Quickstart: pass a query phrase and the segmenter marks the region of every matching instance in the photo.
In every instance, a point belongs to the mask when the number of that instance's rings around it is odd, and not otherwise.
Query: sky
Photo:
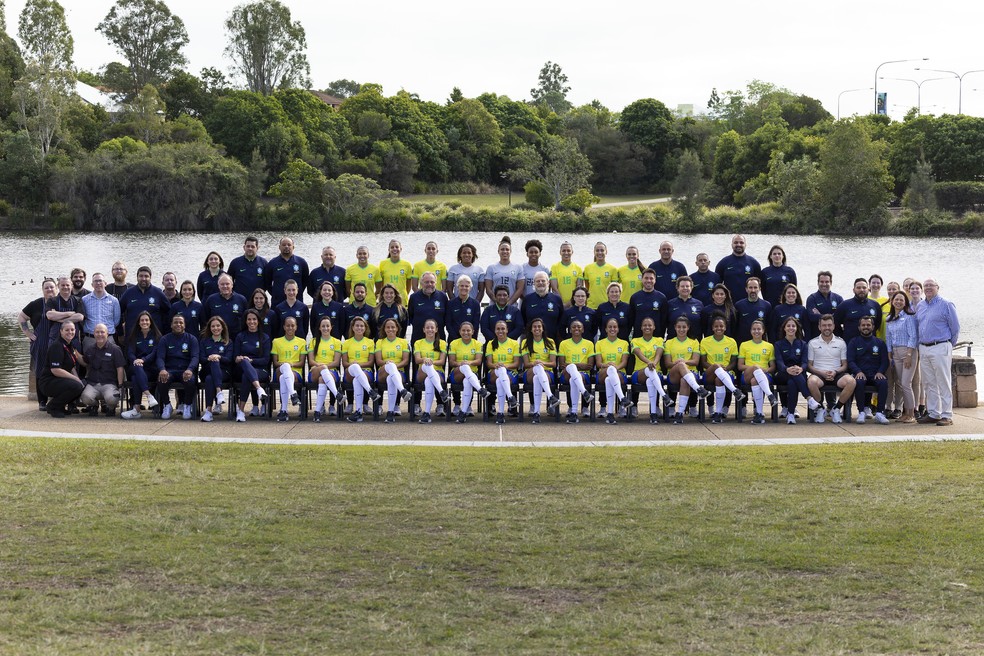
[[[455,85],[469,98],[489,91],[520,100],[527,100],[545,61],[557,62],[569,79],[569,98],[576,106],[596,100],[616,112],[636,99],[655,97],[672,109],[690,103],[698,113],[704,110],[711,91],[743,90],[755,78],[820,100],[829,113],[842,116],[873,111],[876,70],[883,61],[930,58],[926,61],[886,64],[879,69],[877,81],[878,90],[888,93],[888,115],[899,121],[916,103],[919,82],[923,114],[957,113],[959,84],[954,74],[915,69],[939,69],[959,74],[984,68],[980,29],[984,21],[984,3],[941,0],[931,3],[830,0],[826,3],[761,0],[754,2],[666,2],[507,0],[486,4],[457,0],[326,2],[315,0],[282,0],[306,30],[313,88],[322,89],[335,79],[380,83],[388,96],[404,89],[430,101],[444,102]],[[172,11],[184,20],[191,41],[184,51],[193,74],[208,66],[226,71],[224,22],[238,2],[224,0],[165,0]],[[112,0],[62,0],[75,41],[75,63],[80,69],[95,70],[120,57],[95,28],[113,4]],[[984,72],[968,74],[963,81],[963,114],[984,117]],[[7,0],[7,30],[14,36],[24,0]]]

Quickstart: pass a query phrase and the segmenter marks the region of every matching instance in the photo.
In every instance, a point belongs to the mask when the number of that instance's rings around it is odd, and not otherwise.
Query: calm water
[[[150,233],[33,235],[25,233],[0,233],[0,358],[8,364],[0,378],[0,394],[25,394],[29,359],[28,346],[16,322],[18,311],[39,295],[42,277],[68,273],[75,265],[84,268],[90,276],[98,270],[110,278],[111,263],[119,258],[127,264],[133,283],[138,266],[150,265],[156,285],[165,271],[175,271],[179,280],[196,280],[208,251],[219,251],[227,263],[240,254],[246,233],[196,234]],[[768,235],[749,235],[747,251],[765,265],[769,248],[775,243],[784,246],[789,264],[797,271],[803,296],[815,291],[816,272],[826,268],[834,273],[834,291],[849,297],[854,278],[878,272],[887,281],[934,276],[942,283],[941,294],[956,303],[962,323],[962,338],[981,344],[984,337],[984,306],[976,305],[968,279],[983,263],[984,239],[884,238],[834,238]],[[497,260],[496,249],[502,233],[479,232],[438,234],[418,233],[305,233],[295,237],[296,254],[307,259],[311,268],[319,266],[322,246],[335,246],[341,267],[354,263],[356,247],[365,243],[370,249],[370,260],[377,263],[386,256],[388,240],[394,236],[403,243],[403,258],[413,263],[423,259],[423,247],[428,240],[436,239],[442,248],[438,258],[450,266],[461,242],[475,244],[483,267]],[[624,250],[632,244],[639,248],[644,265],[658,258],[658,245],[666,237],[674,241],[676,258],[693,271],[696,253],[707,251],[713,263],[730,252],[730,235],[665,235],[626,233],[573,235],[511,233],[515,262],[525,261],[522,245],[534,236],[544,242],[543,263],[548,267],[559,259],[559,244],[566,239],[574,245],[574,259],[583,266],[591,261],[593,245],[600,240],[609,246],[609,261],[617,266],[624,264]],[[278,233],[256,233],[260,241],[260,254],[268,259],[277,255]]]

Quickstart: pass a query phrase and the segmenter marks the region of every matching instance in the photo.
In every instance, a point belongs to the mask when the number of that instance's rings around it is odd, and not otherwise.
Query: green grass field
[[[404,201],[420,203],[434,203],[452,201],[457,201],[478,209],[485,208],[502,208],[508,206],[508,194],[441,195],[428,194],[426,195],[415,195],[404,197]],[[600,196],[602,203],[625,202],[643,200],[661,197],[657,195],[639,195],[637,196]],[[523,192],[513,192],[512,201],[514,205],[524,201]]]
[[[984,652],[984,486],[984,443],[932,443],[805,447],[522,450],[274,447],[55,441],[3,438],[0,449],[0,652],[12,654],[108,653],[285,654],[625,653],[798,654],[918,653],[977,654]]]

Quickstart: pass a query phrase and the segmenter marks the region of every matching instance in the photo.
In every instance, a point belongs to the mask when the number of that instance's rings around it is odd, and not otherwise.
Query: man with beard
[[[746,241],[743,235],[737,234],[732,237],[732,254],[721,259],[715,267],[715,271],[731,293],[733,297],[737,297],[746,286],[746,281],[751,277],[759,277],[761,273],[761,266],[754,258],[746,254]]]
[[[279,242],[280,254],[268,262],[264,270],[264,287],[271,295],[271,306],[274,307],[286,300],[284,285],[289,280],[294,280],[298,286],[298,293],[297,300],[303,303],[303,292],[307,285],[309,276],[309,270],[307,262],[301,257],[294,255],[294,241],[288,237],[283,237]]]
[[[818,291],[809,295],[805,304],[812,330],[812,334],[818,334],[818,323],[821,316],[834,313],[843,300],[841,296],[831,291],[832,283],[832,273],[828,271],[820,271],[817,276]]]
[[[661,336],[665,334],[668,325],[668,314],[669,308],[666,296],[661,292],[655,289],[656,277],[656,272],[649,268],[642,273],[642,289],[631,296],[629,302],[633,319],[633,335],[642,336],[641,324],[644,319],[650,318],[655,322],[654,335]]]
[[[71,279],[67,276],[60,276],[57,281],[58,293],[45,303],[45,314],[50,326],[48,338],[49,343],[53,343],[59,338],[61,329],[63,323],[74,323],[76,329],[72,336],[72,344],[75,349],[81,351],[81,329],[85,318],[84,307],[80,299],[72,294],[73,287]]]
[[[165,333],[169,325],[171,305],[161,289],[151,284],[152,272],[148,266],[141,266],[137,272],[137,284],[126,292],[120,302],[124,325],[124,330],[128,333],[134,329],[137,318],[141,312],[146,311],[150,314],[153,321],[160,331]]]
[[[864,424],[867,417],[866,391],[873,389],[878,394],[874,417],[879,424],[888,424],[889,420],[883,415],[887,396],[887,378],[888,360],[887,347],[884,341],[874,335],[874,320],[866,315],[858,320],[858,334],[848,342],[847,356],[849,369],[856,381],[855,398],[858,409],[857,424]]]
[[[820,401],[820,391],[824,385],[835,385],[843,391],[830,410],[832,423],[842,423],[842,408],[849,403],[857,383],[848,371],[847,352],[847,345],[844,340],[834,334],[835,323],[832,315],[824,314],[818,321],[819,336],[808,342],[808,372],[813,375],[808,378],[807,383],[813,399]],[[825,423],[826,412],[822,407],[817,409],[814,421],[818,423]]]
[[[70,276],[72,287],[72,295],[81,300],[81,298],[92,292],[84,286],[87,278],[87,274],[85,270],[80,268],[75,268],[71,271]]]
[[[112,264],[111,271],[114,282],[106,285],[106,291],[117,299],[118,301],[122,299],[123,294],[134,285],[126,281],[128,270],[125,264],[121,261],[117,261]]]
[[[234,284],[233,291],[246,298],[251,298],[255,289],[264,287],[263,273],[268,263],[265,258],[258,256],[258,239],[254,236],[246,236],[243,247],[244,254],[233,259],[229,264],[228,273],[233,279]]]
[[[859,334],[859,322],[861,318],[868,317],[872,319],[875,331],[882,324],[882,314],[881,305],[868,297],[869,289],[867,280],[863,278],[857,278],[854,283],[854,296],[843,301],[834,312],[835,325],[839,328],[839,334],[849,344],[851,340]]]
[[[372,317],[373,307],[366,302],[367,296],[367,288],[365,283],[361,282],[356,282],[352,288],[352,293],[353,301],[344,306],[344,334],[348,337],[351,321],[356,317],[362,317],[367,323],[369,327],[369,335],[375,335],[376,329]]]

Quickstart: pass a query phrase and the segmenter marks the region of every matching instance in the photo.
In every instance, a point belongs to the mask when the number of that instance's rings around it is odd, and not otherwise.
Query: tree
[[[637,192],[643,185],[646,171],[644,159],[648,153],[644,147],[629,141],[628,137],[617,129],[615,115],[605,108],[586,105],[572,110],[563,117],[564,135],[577,139],[579,146],[591,163],[593,174],[590,180],[593,189],[613,193]]]
[[[565,113],[573,106],[567,101],[566,97],[571,88],[567,86],[568,78],[559,65],[548,60],[541,69],[538,78],[538,85],[530,90],[533,105],[544,104],[559,115]]]
[[[279,88],[287,88],[297,86],[310,87],[310,67],[305,53],[306,47],[305,30],[299,21],[291,21],[290,9],[277,0],[259,0],[237,6],[225,23],[229,41],[224,53],[233,61],[232,71],[245,79],[248,90],[268,95]]]
[[[518,153],[516,167],[508,173],[513,180],[541,182],[549,188],[553,195],[555,209],[560,211],[563,198],[582,188],[587,188],[589,179],[592,173],[590,162],[580,150],[575,139],[551,136],[545,141],[542,153],[532,146],[527,147]]]
[[[702,166],[699,158],[693,151],[688,149],[683,152],[681,156],[677,173],[672,185],[672,191],[673,199],[683,218],[688,222],[692,222],[698,218],[701,205],[701,195],[703,187]]]
[[[375,181],[358,175],[345,173],[334,179],[329,179],[325,184],[325,196],[329,205],[329,214],[337,218],[354,219],[363,218],[373,209],[392,206],[396,203],[398,195],[395,191],[384,190]]]
[[[619,122],[619,129],[632,141],[646,147],[651,153],[646,159],[647,170],[651,183],[657,183],[665,178],[664,163],[666,157],[676,145],[674,137],[674,117],[666,106],[658,100],[648,98],[635,101],[623,109]]]
[[[325,90],[325,93],[343,99],[347,98],[359,93],[361,85],[353,80],[345,79],[340,79],[331,82]]]
[[[0,120],[5,120],[16,108],[13,98],[14,83],[24,75],[25,65],[20,50],[12,37],[0,31]]]
[[[846,232],[878,234],[887,224],[887,204],[891,197],[893,181],[883,157],[885,142],[873,142],[863,122],[853,121],[841,121],[836,124],[832,132],[827,137],[820,151],[820,170],[819,187],[822,201],[833,229]]]
[[[442,126],[449,142],[451,171],[452,178],[460,180],[475,180],[492,183],[496,162],[502,152],[503,133],[495,119],[479,101],[472,99],[462,99],[447,106]]]
[[[63,7],[55,0],[27,0],[19,18],[18,34],[25,57],[33,61],[39,68],[43,75],[53,71],[71,71],[73,67],[74,41],[66,21]]]
[[[819,185],[819,168],[815,162],[806,157],[799,158],[787,161],[783,152],[775,152],[769,167],[768,180],[782,209],[792,216],[811,218],[816,215],[816,209],[820,206]]]
[[[117,0],[106,16],[96,29],[105,36],[128,61],[132,79],[128,92],[136,93],[148,84],[158,85],[170,78],[174,71],[184,66],[188,61],[180,51],[189,41],[183,21],[172,13],[162,0]]]
[[[124,124],[135,136],[146,144],[151,145],[161,140],[166,131],[165,122],[165,106],[160,97],[157,90],[153,85],[146,84],[126,107]]]
[[[909,180],[909,185],[902,201],[903,206],[915,211],[930,211],[937,209],[937,201],[934,188],[935,184],[932,167],[928,162],[920,161]]]

